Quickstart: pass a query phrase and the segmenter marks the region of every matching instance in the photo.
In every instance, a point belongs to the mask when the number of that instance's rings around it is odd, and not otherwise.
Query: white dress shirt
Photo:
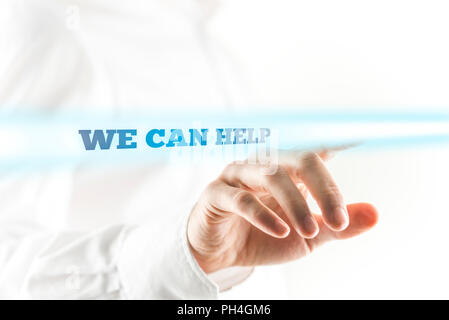
[[[162,299],[169,298],[217,298],[218,292],[246,279],[252,268],[233,268],[208,276],[200,269],[189,250],[186,234],[186,221],[192,207],[205,185],[219,174],[222,163],[206,168],[193,165],[185,166],[147,165],[141,164],[74,164],[37,170],[24,170],[18,166],[10,170],[0,170],[0,298]],[[43,115],[74,113],[87,117],[91,114],[120,117],[130,112],[138,113],[149,108],[200,110],[205,107],[223,110],[242,101],[238,77],[234,75],[231,65],[216,43],[207,36],[206,20],[214,8],[214,3],[189,0],[114,1],[106,0],[42,0],[24,1],[12,0],[2,2],[0,25],[0,115],[5,117],[29,113]]]

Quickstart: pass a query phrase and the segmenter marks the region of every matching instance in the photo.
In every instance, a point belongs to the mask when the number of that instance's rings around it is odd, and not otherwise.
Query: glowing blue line
[[[429,145],[436,146],[445,146],[449,144],[449,112],[412,112],[406,113],[398,111],[387,112],[383,111],[350,112],[318,110],[305,112],[299,111],[280,111],[275,113],[266,111],[257,113],[243,112],[238,115],[222,114],[215,112],[199,112],[179,113],[171,115],[158,113],[129,114],[115,117],[93,113],[88,116],[82,113],[64,113],[49,115],[42,113],[26,113],[10,115],[0,112],[0,129],[5,128],[21,129],[27,138],[39,137],[42,132],[58,134],[58,126],[66,125],[74,129],[73,134],[78,137],[77,129],[134,128],[138,127],[153,128],[191,128],[200,126],[204,128],[233,127],[278,128],[280,135],[280,148],[285,149],[293,148],[312,149],[323,146],[335,146],[355,142],[364,142],[359,146],[354,148],[352,152],[396,148],[415,148]],[[84,163],[103,165],[112,165],[132,163],[151,163],[168,161],[168,149],[152,149],[143,144],[138,152],[127,150],[119,152],[100,151],[93,153],[82,153],[78,156],[58,154],[57,146],[48,145],[51,141],[38,141],[36,150],[12,159],[0,159],[0,171],[38,169],[68,166]],[[448,131],[441,133],[418,132],[384,136],[358,137],[359,133],[355,128],[350,138],[333,137],[334,131],[327,129],[333,125],[361,125],[374,125],[387,124],[395,126],[414,124],[433,124],[441,127],[447,124]],[[315,126],[328,130],[328,134],[319,139],[312,139],[304,129]],[[11,133],[5,137],[0,135],[0,139],[14,140],[15,136]],[[202,148],[192,148],[191,153],[198,152]],[[217,157],[209,159],[217,162]]]

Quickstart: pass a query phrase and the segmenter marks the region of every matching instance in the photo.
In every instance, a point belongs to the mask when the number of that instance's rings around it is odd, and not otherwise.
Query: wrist
[[[195,248],[188,237],[188,244],[192,255],[202,270],[207,274],[215,272],[225,268],[233,266],[233,264],[225,261],[228,260],[224,258],[224,254],[205,254]]]
[[[210,224],[206,221],[204,221],[204,215],[197,215],[198,211],[193,210],[187,222],[187,240],[190,251],[200,268],[207,274],[209,274],[235,265],[234,252],[232,247],[226,241],[226,237],[221,235],[214,228],[210,228]]]

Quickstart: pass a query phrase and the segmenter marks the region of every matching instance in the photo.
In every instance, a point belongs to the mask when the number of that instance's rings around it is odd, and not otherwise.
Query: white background
[[[223,0],[209,26],[210,34],[231,52],[252,91],[249,103],[260,108],[285,108],[309,110],[316,108],[330,108],[352,110],[449,110],[449,1],[379,0],[375,1],[355,0],[316,0],[310,1],[290,0]],[[380,214],[379,224],[373,230],[359,238],[331,244],[318,250],[310,257],[281,266],[260,267],[248,281],[224,294],[226,298],[449,298],[448,205],[449,145],[372,150],[363,152],[351,151],[341,153],[328,164],[348,201],[368,201],[376,205]],[[178,71],[177,93],[195,104],[198,97],[190,93],[197,83],[185,80],[191,69],[177,57],[188,59],[197,55],[180,54],[166,57],[174,63],[168,66],[129,48],[107,52],[108,48],[121,49],[107,35],[110,28],[121,26],[120,21],[111,9],[112,19],[86,16],[81,29],[90,31],[88,21],[99,19],[103,23],[99,33],[101,41],[91,50],[100,56],[102,46],[110,60],[117,61],[116,74],[121,80],[121,92],[106,90],[110,74],[100,74],[92,88],[87,85],[93,73],[89,60],[81,69],[77,66],[79,45],[63,29],[53,28],[53,23],[46,24],[47,15],[40,17],[34,11],[24,20],[32,26],[31,38],[39,40],[37,48],[31,47],[30,52],[46,52],[46,45],[55,43],[53,37],[62,46],[54,48],[57,58],[42,61],[39,53],[32,59],[25,55],[22,60],[14,60],[19,71],[31,69],[31,74],[42,72],[44,81],[33,82],[37,87],[22,93],[32,79],[8,78],[22,84],[11,96],[14,103],[17,97],[33,101],[38,97],[41,104],[50,105],[59,99],[60,90],[65,91],[73,104],[87,103],[86,94],[92,94],[90,104],[109,107],[116,94],[121,93],[126,100],[117,99],[126,107],[146,101],[144,92],[155,79],[170,88],[175,77],[161,80],[159,75],[147,75],[139,63],[163,74]],[[63,192],[70,181],[62,175],[59,195],[47,191],[48,199],[58,199],[57,204],[44,197],[37,214],[56,224],[64,218],[55,218],[66,206]],[[89,225],[97,221],[91,215],[94,205],[85,210],[85,202],[79,201],[80,220]],[[54,72],[59,63],[70,62],[63,73]],[[155,97],[151,91],[155,104],[165,101],[167,92]],[[9,97],[11,88],[8,82],[1,86]],[[18,203],[14,197],[4,197],[1,201]],[[172,1],[189,5],[198,0]],[[71,87],[72,79],[79,82],[76,91]],[[138,73],[132,68],[123,68],[129,64],[143,71]],[[13,44],[3,40],[5,51]],[[203,61],[192,61],[192,65],[204,65]],[[211,90],[210,100],[214,100],[215,91]],[[105,208],[100,196],[98,206]],[[150,42],[146,52],[153,52]],[[49,37],[38,37],[47,31]],[[7,36],[10,29],[2,28]],[[114,216],[108,212],[104,219]],[[132,22],[128,29],[135,31]],[[89,2],[76,0],[83,5]],[[62,74],[68,78],[58,78]]]
[[[449,110],[449,18],[449,4],[445,1],[322,1],[271,1],[229,0],[223,2],[218,14],[210,25],[211,32],[224,43],[246,68],[253,91],[252,103],[269,108],[280,105],[292,108],[327,108],[405,110]],[[226,298],[449,298],[448,205],[449,145],[383,149],[361,152],[347,152],[339,155],[328,164],[343,190],[347,201],[369,201],[376,205],[380,213],[380,220],[375,229],[359,238],[331,244],[316,251],[312,256],[286,265],[259,268],[247,282],[225,294]]]

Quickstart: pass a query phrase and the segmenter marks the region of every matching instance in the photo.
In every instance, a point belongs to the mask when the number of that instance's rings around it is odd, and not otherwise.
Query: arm
[[[112,226],[90,232],[66,232],[52,233],[38,226],[20,222],[1,222],[0,227],[0,296],[4,298],[47,299],[45,298],[70,299],[132,299],[217,298],[218,286],[211,281],[198,266],[188,250],[184,219],[170,228],[151,224],[135,227],[123,225]]]

